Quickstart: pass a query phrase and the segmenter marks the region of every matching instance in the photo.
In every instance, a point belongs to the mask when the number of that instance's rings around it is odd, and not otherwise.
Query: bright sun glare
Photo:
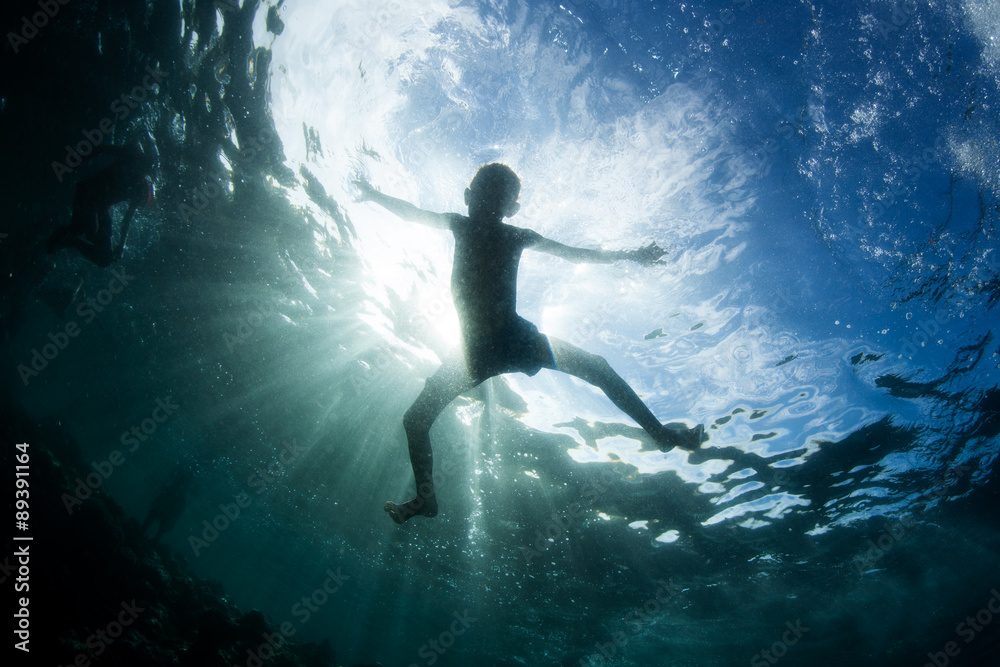
[[[725,259],[722,249],[744,212],[754,204],[751,197],[732,192],[722,207],[707,206],[689,185],[710,178],[712,165],[725,150],[720,123],[709,117],[699,92],[678,85],[651,102],[628,96],[628,84],[596,68],[586,55],[574,55],[528,31],[518,35],[481,17],[475,9],[446,2],[362,4],[303,1],[287,5],[282,19],[293,38],[273,41],[273,114],[291,169],[306,165],[347,213],[358,233],[356,248],[364,266],[361,281],[369,298],[380,305],[361,317],[385,341],[408,341],[396,328],[415,320],[425,331],[416,337],[437,354],[460,345],[460,330],[449,288],[452,245],[450,233],[402,221],[371,203],[356,202],[355,178],[363,176],[385,193],[432,211],[465,212],[462,194],[480,163],[498,160],[508,163],[522,179],[521,210],[510,222],[561,242],[584,247],[637,248],[655,239],[666,248],[715,230],[722,243],[704,242],[689,256],[675,249],[671,269],[624,266],[583,267],[526,252],[518,278],[518,311],[546,331],[606,357],[618,371],[642,383],[648,380],[633,352],[634,343],[663,323],[663,318],[682,309],[680,281],[686,271],[708,272]],[[484,79],[518,90],[509,100],[486,91]],[[312,130],[322,139],[322,152],[307,157],[304,136]],[[610,113],[600,100],[610,93],[624,101]],[[560,111],[556,100],[571,101],[571,112]]]

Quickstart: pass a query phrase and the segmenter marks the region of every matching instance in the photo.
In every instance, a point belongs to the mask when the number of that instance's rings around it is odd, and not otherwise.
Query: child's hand
[[[661,257],[667,253],[654,242],[637,250],[630,251],[628,258],[644,266],[649,266],[657,262]]]

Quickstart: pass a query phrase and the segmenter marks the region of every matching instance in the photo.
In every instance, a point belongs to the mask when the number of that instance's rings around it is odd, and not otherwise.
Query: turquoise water
[[[330,640],[342,664],[425,665],[801,665],[992,664],[998,650],[991,601],[1000,582],[997,560],[998,346],[992,332],[1000,297],[998,91],[1000,75],[1000,8],[993,2],[631,2],[289,2],[268,14],[269,5],[217,6],[201,12],[161,2],[117,14],[69,6],[15,62],[52,68],[80,48],[47,94],[22,75],[4,98],[6,123],[39,143],[25,158],[36,169],[11,168],[12,236],[0,245],[11,274],[5,310],[7,392],[18,409],[70,435],[91,467],[122,457],[100,486],[138,521],[180,467],[194,476],[182,515],[162,541],[244,610],[260,609],[276,626],[288,621],[305,641]],[[401,416],[460,337],[449,286],[451,236],[402,221],[356,197],[355,176],[429,210],[463,212],[462,194],[480,163],[506,161],[522,178],[521,211],[509,221],[567,244],[619,250],[655,241],[670,250],[665,265],[575,265],[527,250],[520,267],[518,312],[543,330],[605,357],[664,422],[705,423],[711,438],[698,453],[661,452],[597,390],[556,372],[498,377],[451,404],[433,427],[440,515],[396,526],[381,509],[414,493]],[[60,184],[48,171],[154,63],[167,74],[116,126],[110,140],[155,146],[157,205],[139,210],[121,261],[102,270],[66,249],[46,260],[38,247],[70,205],[74,176]],[[71,323],[80,330],[35,374],[19,370]],[[65,309],[59,298],[82,287]]]

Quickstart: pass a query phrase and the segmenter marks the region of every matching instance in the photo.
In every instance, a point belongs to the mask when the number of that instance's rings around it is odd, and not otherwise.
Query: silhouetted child
[[[51,254],[63,247],[74,247],[97,266],[106,267],[121,258],[131,222],[138,206],[153,204],[153,191],[150,177],[153,171],[153,163],[136,147],[102,146],[96,148],[90,160],[100,155],[111,155],[111,161],[92,176],[77,183],[74,192],[70,224],[57,229],[47,241],[46,250]],[[112,240],[113,232],[110,208],[124,201],[129,201],[129,208],[122,220],[119,244],[115,247]]]
[[[360,190],[359,200],[375,202],[403,219],[452,231],[455,241],[451,287],[461,325],[464,355],[445,360],[403,418],[417,491],[416,498],[400,505],[388,501],[384,508],[398,524],[417,514],[433,518],[438,510],[433,481],[433,460],[428,431],[439,414],[451,401],[492,376],[518,371],[532,376],[542,368],[558,370],[580,378],[602,389],[611,401],[646,430],[662,450],[678,447],[694,451],[704,438],[703,426],[677,432],[661,424],[606,360],[559,339],[541,334],[534,325],[516,314],[516,278],[521,253],[526,247],[575,262],[609,263],[626,259],[650,266],[665,253],[654,243],[634,251],[591,250],[562,245],[533,231],[504,224],[503,219],[519,211],[520,180],[508,166],[496,162],[481,167],[464,193],[469,215],[429,212],[377,191],[365,180],[354,181]]]

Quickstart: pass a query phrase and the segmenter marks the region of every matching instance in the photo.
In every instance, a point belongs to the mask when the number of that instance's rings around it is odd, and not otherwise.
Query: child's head
[[[501,163],[489,163],[480,168],[465,192],[465,200],[473,217],[484,215],[501,218],[514,215],[519,209],[518,199],[521,185],[520,180],[510,167]]]

